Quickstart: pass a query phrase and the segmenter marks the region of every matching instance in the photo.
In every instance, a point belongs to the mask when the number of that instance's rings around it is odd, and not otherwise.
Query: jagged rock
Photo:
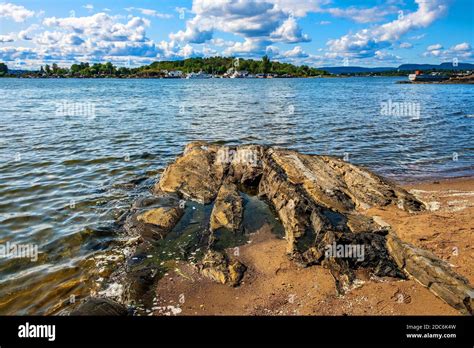
[[[399,267],[405,271],[409,276],[415,279],[446,302],[463,313],[473,314],[474,306],[474,300],[473,298],[474,290],[466,279],[452,271],[448,264],[438,258],[430,252],[416,247],[408,243],[402,241],[394,234],[387,235],[387,249]]]
[[[237,186],[233,183],[227,182],[220,187],[210,218],[210,228],[212,232],[220,228],[225,228],[234,232],[240,231],[242,227],[243,211],[243,201],[237,190]]]
[[[156,195],[173,194],[205,204],[211,203],[216,200],[210,221],[210,231],[223,227],[234,231],[239,230],[242,223],[242,200],[238,191],[256,186],[259,195],[272,205],[284,227],[288,253],[291,259],[304,266],[319,264],[329,268],[335,279],[339,293],[344,293],[354,281],[356,269],[363,268],[375,275],[404,278],[408,275],[416,279],[453,306],[464,312],[472,312],[472,299],[466,294],[473,294],[470,285],[430,253],[407,245],[395,237],[391,227],[376,217],[368,217],[363,214],[370,207],[383,207],[391,205],[410,212],[418,212],[424,209],[423,203],[396,185],[362,168],[333,157],[301,154],[294,151],[256,145],[232,147],[195,142],[186,146],[183,155],[165,169],[154,190]],[[199,265],[202,274],[221,283],[235,285],[239,283],[246,269],[239,261],[230,261],[226,254],[213,250],[213,234],[211,232],[208,245],[210,249]],[[154,219],[154,213],[143,214],[140,219],[128,219],[129,224],[139,229],[143,226],[158,228],[162,232],[167,224]],[[330,246],[334,249],[343,248],[346,252],[360,248],[361,255],[347,255],[327,254]],[[175,216],[166,221],[171,226],[176,221]],[[154,221],[158,224],[143,223],[144,220]],[[176,204],[166,204],[165,207],[172,207]]]
[[[127,308],[120,304],[110,299],[104,298],[89,298],[69,314],[72,316],[126,316],[128,313]]]
[[[360,214],[358,210],[364,210],[374,206],[396,205],[403,209],[417,211],[422,210],[424,205],[406,191],[367,171],[333,157],[305,155],[289,150],[269,149],[265,153],[263,160],[263,173],[259,188],[259,194],[266,197],[274,206],[284,226],[288,243],[287,251],[295,261],[310,264],[320,262],[320,254],[313,247],[318,245],[326,231],[381,234],[388,233],[386,229],[377,224],[371,219]],[[393,274],[393,265],[377,265],[370,263],[379,270],[387,270],[387,274]],[[386,255],[381,253],[375,257],[388,262]]]
[[[164,230],[168,231],[174,227],[184,213],[184,210],[178,207],[159,207],[161,208],[152,209],[145,212],[141,214],[137,217],[137,220],[145,223],[154,225],[159,227]]]
[[[200,263],[199,267],[201,274],[217,282],[224,284],[228,284],[232,286],[238,286],[247,268],[247,267],[237,260],[229,260],[226,254],[217,251],[209,250]]]
[[[200,143],[192,143],[186,147],[183,156],[177,159],[176,162],[168,166],[163,173],[159,182],[155,187],[155,191],[174,192],[178,192],[185,197],[204,204],[210,203],[215,197],[218,191],[228,164],[216,161],[216,154],[219,149],[219,146]]]

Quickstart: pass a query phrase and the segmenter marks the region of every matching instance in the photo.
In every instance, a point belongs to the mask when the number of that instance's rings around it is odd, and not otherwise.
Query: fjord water
[[[380,174],[399,181],[472,175],[474,160],[474,89],[472,85],[418,85],[396,84],[397,78],[332,78],[328,79],[261,79],[157,80],[76,79],[0,79],[1,110],[0,121],[0,244],[10,243],[38,245],[39,260],[0,258],[0,314],[54,314],[74,295],[80,298],[89,294],[96,282],[97,269],[116,241],[125,238],[116,233],[112,224],[153,181],[168,162],[172,161],[190,140],[205,140],[231,144],[256,143],[286,147],[309,153],[341,156],[353,163],[363,165]],[[382,103],[411,103],[419,107],[419,114],[406,115],[382,113]],[[63,106],[87,108],[64,113]],[[145,180],[140,189],[130,183],[136,179]]]

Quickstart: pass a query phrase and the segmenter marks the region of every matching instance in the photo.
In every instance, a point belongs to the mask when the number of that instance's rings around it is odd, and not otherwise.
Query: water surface
[[[122,238],[111,227],[116,218],[128,208],[134,198],[143,194],[167,163],[175,158],[190,140],[206,140],[232,144],[255,143],[292,148],[303,152],[337,155],[399,181],[472,175],[474,159],[474,140],[472,128],[474,120],[474,89],[472,85],[418,85],[396,84],[397,78],[334,78],[330,79],[276,79],[270,80],[233,79],[188,80],[42,79],[0,79],[1,110],[0,119],[0,243],[38,244],[40,254],[36,263],[26,259],[0,259],[0,314],[54,314],[73,295],[84,297],[97,287],[97,277],[106,278],[107,272],[97,272],[109,256],[108,252]],[[389,101],[417,105],[420,111],[419,115],[386,115],[380,105]],[[94,107],[94,113],[80,112],[60,113],[63,105]],[[128,184],[132,180],[146,178],[138,187]]]

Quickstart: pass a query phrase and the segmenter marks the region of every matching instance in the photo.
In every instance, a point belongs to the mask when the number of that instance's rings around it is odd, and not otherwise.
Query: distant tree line
[[[141,72],[150,72],[164,70],[180,70],[184,73],[188,73],[201,71],[210,74],[222,75],[232,68],[241,71],[246,71],[250,74],[261,74],[288,75],[300,77],[306,77],[324,75],[328,74],[325,71],[307,66],[308,65],[297,66],[287,63],[283,63],[275,61],[271,62],[268,56],[265,56],[260,60],[247,59],[228,57],[191,58],[178,61],[163,61],[155,62],[143,68]]]
[[[242,71],[246,71],[250,74],[270,74],[278,76],[295,77],[309,77],[323,75],[327,75],[327,72],[304,65],[300,66],[270,60],[268,56],[264,56],[262,60],[244,59],[240,59],[228,57],[192,58],[174,61],[158,61],[148,65],[135,68],[121,67],[116,67],[111,62],[94,64],[86,63],[72,64],[70,68],[60,67],[56,64],[41,66],[40,71],[26,72],[19,75],[25,77],[82,77],[87,78],[98,77],[116,77],[120,78],[135,77],[163,77],[167,75],[167,72],[178,70],[184,74],[201,71],[208,74],[223,75],[231,69]],[[8,68],[4,63],[0,63],[0,76],[8,76]]]
[[[0,77],[5,76],[8,74],[8,68],[6,64],[2,63],[0,63]]]

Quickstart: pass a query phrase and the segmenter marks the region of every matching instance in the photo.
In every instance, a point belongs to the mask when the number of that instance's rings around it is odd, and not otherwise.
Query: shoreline
[[[448,85],[469,84],[474,84],[474,79],[452,79],[454,80],[438,81],[408,81],[404,80],[395,82],[398,84],[424,84],[437,85],[435,84],[444,85]]]
[[[436,184],[443,184],[451,182],[464,181],[474,180],[474,175],[464,175],[451,177],[433,176],[432,177],[428,176],[424,177],[408,179],[397,179],[393,177],[381,175],[381,176],[386,178],[391,181],[403,187],[415,185]]]

